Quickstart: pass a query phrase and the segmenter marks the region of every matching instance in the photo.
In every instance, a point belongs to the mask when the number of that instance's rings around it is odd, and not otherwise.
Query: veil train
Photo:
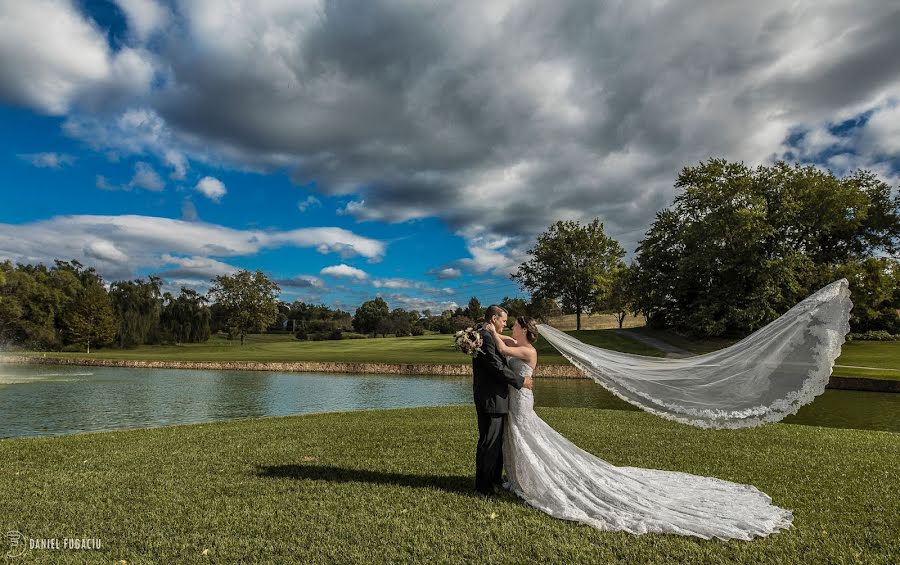
[[[545,324],[538,324],[539,333],[586,375],[622,399],[644,410],[668,419],[703,428],[745,428],[778,421],[795,412],[824,391],[849,329],[851,303],[848,279],[842,278],[827,285],[797,304],[780,317],[737,343],[718,351],[682,359],[664,359],[618,352],[588,345],[563,332]]]

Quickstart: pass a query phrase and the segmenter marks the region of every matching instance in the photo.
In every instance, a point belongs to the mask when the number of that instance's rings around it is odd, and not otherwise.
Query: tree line
[[[607,235],[598,219],[584,226],[576,222],[558,222],[538,237],[528,259],[511,278],[533,295],[558,299],[566,313],[576,313],[579,330],[582,313],[616,313],[621,324],[627,312],[644,315],[648,325],[697,336],[744,336],[760,328],[824,285],[845,276],[851,283],[851,325],[855,333],[882,332],[900,335],[900,195],[892,195],[891,187],[866,170],[841,177],[815,167],[781,162],[752,169],[743,164],[714,159],[682,170],[674,187],[681,190],[670,207],[660,211],[638,246],[631,265],[624,264],[625,249]]]
[[[448,334],[473,325],[482,318],[483,309],[478,299],[473,296],[466,308],[449,309],[439,312],[393,309],[380,297],[364,302],[353,314],[321,304],[288,303],[278,299],[279,286],[261,271],[252,272],[245,270],[215,277],[206,295],[183,286],[177,296],[162,290],[160,277],[118,281],[106,285],[93,267],[85,267],[77,261],[56,260],[54,266],[0,263],[0,342],[37,350],[87,351],[106,346],[129,348],[144,345],[197,343],[206,341],[220,331],[244,345],[247,334],[261,332],[289,332],[300,340],[330,340],[394,335],[398,337],[422,335],[427,332]],[[541,318],[559,311],[554,302],[540,299],[527,302],[521,298],[504,298],[502,303],[513,315],[526,314]]]

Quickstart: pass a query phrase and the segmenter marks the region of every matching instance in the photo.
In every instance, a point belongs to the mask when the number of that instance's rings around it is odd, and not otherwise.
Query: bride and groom
[[[724,539],[751,539],[755,536],[765,536],[791,525],[793,512],[773,505],[769,496],[752,486],[680,472],[630,467],[617,467],[576,446],[543,421],[534,411],[533,374],[537,364],[537,352],[533,344],[538,340],[538,329],[534,319],[517,317],[510,339],[501,334],[507,323],[508,313],[499,306],[493,305],[486,309],[484,324],[479,328],[482,340],[481,352],[473,358],[473,388],[479,434],[476,455],[476,491],[487,496],[495,495],[500,489],[508,489],[530,505],[557,518],[584,523],[599,529],[640,534],[651,532]],[[507,483],[502,480],[503,466],[506,470]]]

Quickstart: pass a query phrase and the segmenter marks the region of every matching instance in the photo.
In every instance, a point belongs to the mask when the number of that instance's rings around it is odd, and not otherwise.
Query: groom
[[[508,385],[512,385],[517,389],[533,387],[533,377],[523,378],[507,366],[505,358],[498,353],[492,333],[483,325],[478,329],[482,339],[481,353],[473,357],[473,389],[479,434],[476,455],[476,490],[483,495],[494,495],[502,486],[502,475],[503,461],[502,450],[504,427],[508,411]],[[485,324],[493,324],[499,334],[505,329],[508,315],[504,309],[496,305],[490,305],[485,312]]]

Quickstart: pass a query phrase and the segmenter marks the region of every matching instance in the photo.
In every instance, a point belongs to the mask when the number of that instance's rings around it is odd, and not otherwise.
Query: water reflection
[[[215,421],[235,418],[288,415],[327,411],[445,405],[471,405],[471,377],[360,375],[159,369],[131,369],[107,367],[71,367],[47,365],[0,365],[0,437],[31,436]],[[784,421],[788,423],[900,431],[900,394],[828,390],[814,402]],[[534,387],[537,408],[550,406],[637,410],[590,380],[538,380]]]

